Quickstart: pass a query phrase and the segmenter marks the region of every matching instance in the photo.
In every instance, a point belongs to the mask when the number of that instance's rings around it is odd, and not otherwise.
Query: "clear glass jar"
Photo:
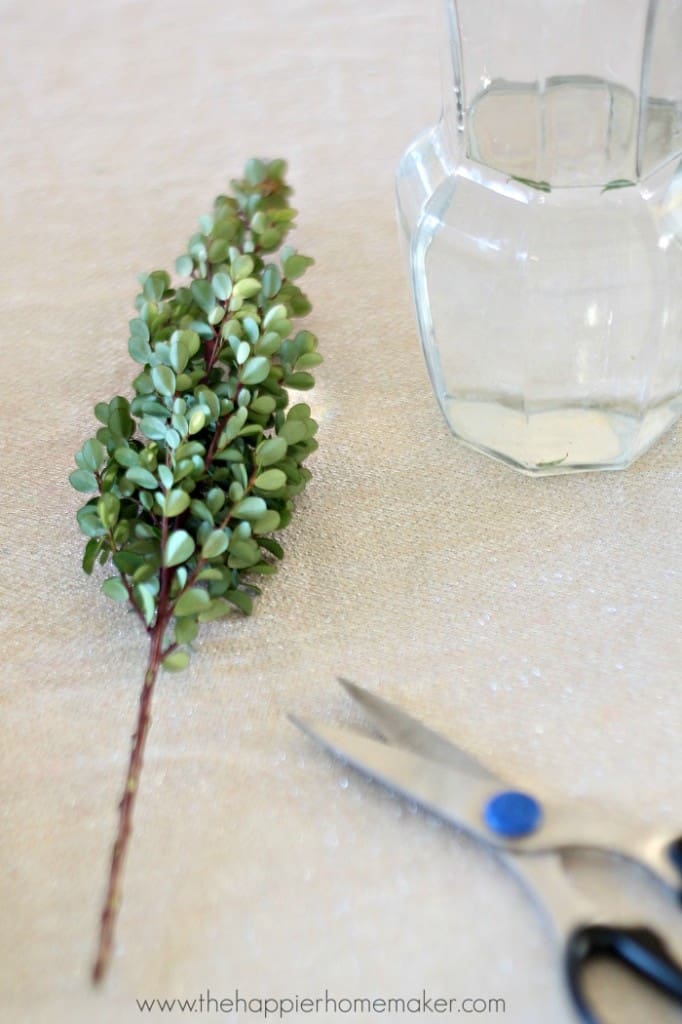
[[[626,467],[672,424],[682,409],[682,0],[446,0],[444,104],[440,122],[414,142],[396,171],[399,217],[407,241],[412,286],[422,344],[436,395],[455,437],[530,474]]]

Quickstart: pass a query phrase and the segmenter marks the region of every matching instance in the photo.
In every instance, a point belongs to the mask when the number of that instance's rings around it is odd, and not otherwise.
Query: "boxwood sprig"
[[[89,575],[97,563],[113,568],[101,585],[106,596],[129,607],[149,635],[149,651],[103,910],[93,980],[99,982],[108,967],[121,891],[121,876],[150,718],[151,701],[158,672],[184,670],[201,624],[235,613],[249,614],[259,589],[254,578],[274,573],[283,550],[272,534],[289,525],[295,496],[304,489],[311,475],[303,463],[316,447],[316,424],[306,403],[289,404],[289,389],[304,391],[315,385],[311,370],[321,362],[314,333],[293,329],[293,321],[309,313],[311,304],[297,282],[314,261],[284,243],[295,219],[282,160],[251,160],[229,195],[219,195],[175,265],[176,277],[161,269],[141,277],[135,317],[130,323],[129,354],[141,368],[133,381],[133,398],[118,396],[94,406],[99,428],[77,453],[70,483],[79,491],[92,494],[76,515],[87,539],[82,566]]]

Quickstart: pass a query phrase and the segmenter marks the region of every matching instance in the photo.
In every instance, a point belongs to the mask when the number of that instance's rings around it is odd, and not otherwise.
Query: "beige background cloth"
[[[479,847],[331,759],[288,723],[289,710],[340,722],[357,718],[334,681],[339,672],[395,700],[510,774],[552,796],[612,804],[647,825],[680,826],[680,517],[682,433],[677,427],[626,473],[529,480],[454,443],[439,416],[419,350],[395,227],[392,173],[405,146],[437,116],[440,94],[435,11],[417,0],[307,0],[235,2],[7,0],[0,5],[2,162],[2,671],[0,943],[0,1020],[20,1024],[199,1020],[199,1013],[138,1013],[134,999],[212,994],[377,996],[503,997],[508,1012],[470,1017],[519,1024],[568,1024],[573,1019],[558,981],[556,953],[531,903],[503,869]],[[312,402],[321,425],[312,483],[284,540],[287,558],[250,618],[204,628],[188,673],[162,677],[156,697],[112,970],[102,992],[93,993],[87,980],[146,649],[137,621],[106,599],[80,569],[82,542],[73,517],[80,498],[67,484],[73,453],[93,430],[93,403],[128,390],[133,371],[125,345],[138,272],[171,265],[213,197],[253,154],[287,156],[300,212],[296,244],[318,260],[306,283],[316,307],[310,321],[326,358]],[[628,983],[600,971],[595,990],[618,1023],[681,1019]],[[633,913],[664,924],[681,952],[682,924],[670,902],[632,870],[620,869],[617,887]],[[597,864],[580,878],[594,892],[611,876]],[[341,1015],[300,1015],[288,1020],[339,1020]],[[416,1019],[358,1014],[348,1020]]]

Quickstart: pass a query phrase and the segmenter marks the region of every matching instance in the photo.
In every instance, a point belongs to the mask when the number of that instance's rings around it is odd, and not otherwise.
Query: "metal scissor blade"
[[[290,714],[290,720],[307,734],[356,768],[400,794],[407,797],[452,824],[469,832],[489,844],[490,838],[482,823],[481,814],[486,802],[499,789],[493,782],[479,779],[454,767],[445,766],[400,747],[396,747],[351,731],[308,721]]]
[[[356,684],[342,677],[337,677],[352,699],[361,706],[377,729],[388,741],[422,756],[457,769],[477,778],[504,784],[501,778],[488,770],[473,757],[449,740],[425,726],[391,703],[362,688]]]

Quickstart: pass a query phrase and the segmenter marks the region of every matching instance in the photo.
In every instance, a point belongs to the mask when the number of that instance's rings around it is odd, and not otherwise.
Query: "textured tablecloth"
[[[469,1018],[513,1024],[569,1024],[572,1019],[558,981],[554,950],[531,904],[502,868],[475,845],[329,758],[286,721],[290,711],[342,722],[357,718],[334,679],[340,672],[402,704],[497,766],[552,796],[615,804],[647,825],[680,826],[680,609],[682,432],[676,428],[626,473],[530,480],[455,444],[440,419],[419,351],[394,222],[392,171],[403,149],[437,114],[440,96],[435,11],[418,0],[291,0],[287,2],[6,0],[0,5],[2,163],[2,458],[0,1020],[15,1024],[202,1020],[201,1011],[139,1012],[137,999],[249,996],[401,997],[504,998],[507,1010]],[[124,886],[115,957],[104,989],[94,993],[87,981],[146,648],[136,620],[106,599],[80,569],[82,542],[73,517],[80,498],[67,484],[73,453],[92,429],[92,405],[128,388],[133,369],[125,345],[138,272],[171,265],[204,210],[251,154],[287,156],[300,213],[296,244],[318,260],[307,281],[325,360],[312,401],[320,426],[313,480],[284,539],[287,557],[249,619],[205,627],[189,672],[160,679]],[[618,1024],[678,1020],[631,985],[601,972],[593,984]],[[639,914],[667,925],[680,952],[682,925],[671,904],[634,871],[619,871],[620,897]],[[461,1015],[290,1013],[295,1021],[470,1019]],[[597,863],[580,879],[594,893],[608,878]],[[208,1019],[259,1020],[257,1015],[223,1016],[209,1005]]]

